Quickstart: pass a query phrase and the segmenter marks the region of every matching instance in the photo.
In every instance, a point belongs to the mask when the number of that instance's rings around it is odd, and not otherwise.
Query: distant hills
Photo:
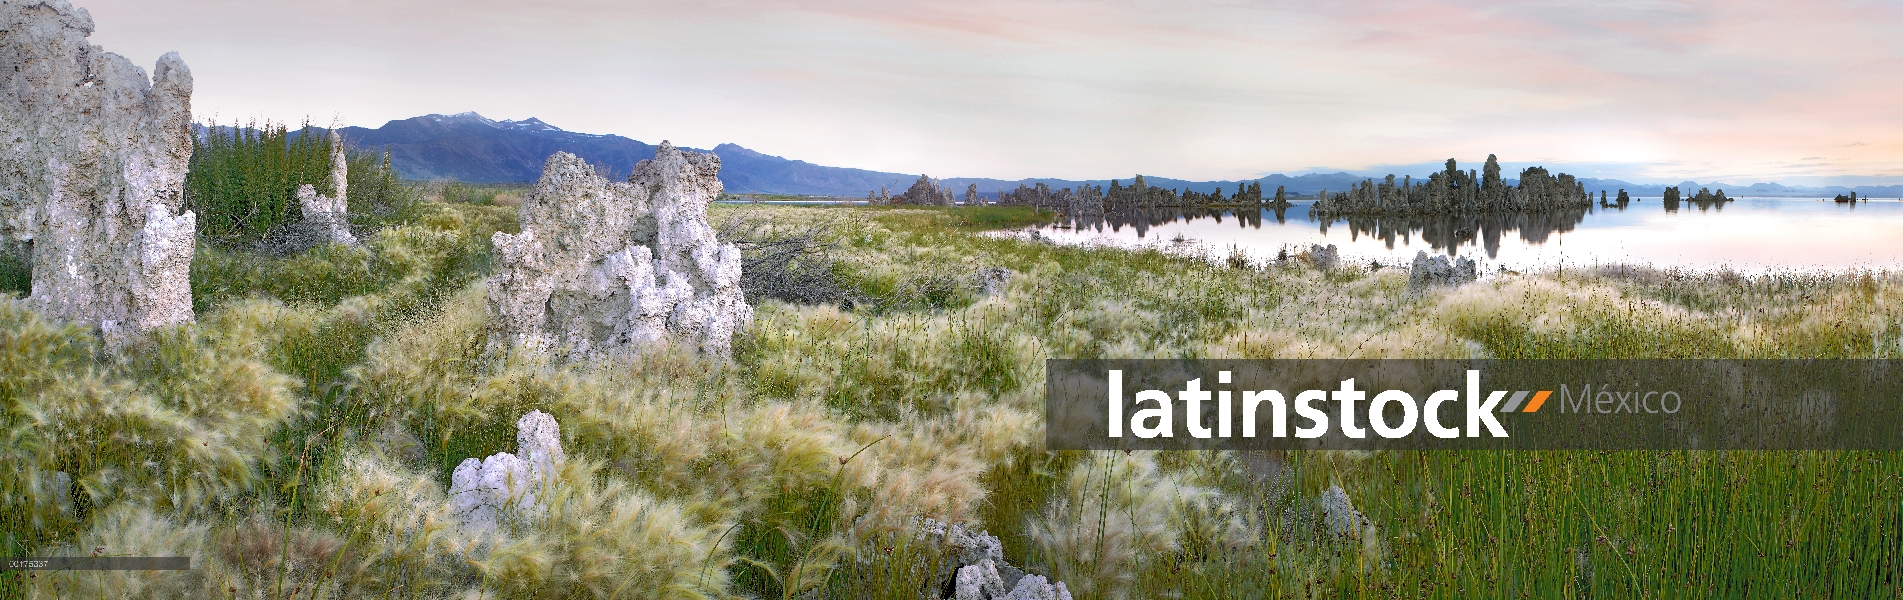
[[[654,157],[654,145],[617,135],[591,134],[567,131],[533,118],[519,121],[492,120],[472,112],[452,115],[435,114],[388,122],[380,128],[346,127],[338,131],[352,147],[390,151],[393,166],[404,179],[449,179],[473,183],[531,182],[537,179],[548,156],[558,151],[570,152],[598,165],[612,178],[626,177],[637,162]],[[734,144],[721,144],[711,151],[722,158],[721,180],[729,193],[760,193],[861,196],[882,186],[907,185],[917,176],[824,166],[762,154]]]
[[[626,177],[636,162],[653,157],[654,145],[613,134],[591,134],[567,131],[533,118],[519,121],[492,120],[472,112],[449,115],[434,114],[388,122],[379,128],[347,127],[338,131],[352,147],[390,151],[394,168],[406,179],[450,179],[474,183],[531,182],[538,178],[547,156],[557,151],[568,151],[596,164],[614,178]],[[721,180],[729,193],[782,194],[862,197],[884,186],[896,196],[920,175],[826,166],[764,154],[732,143],[722,143],[711,151],[722,159]],[[1702,187],[1723,188],[1729,196],[1828,196],[1852,192],[1874,197],[1903,197],[1903,185],[1801,187],[1767,183],[1744,185],[1688,181],[1675,184],[1688,194]],[[1323,189],[1342,190],[1368,177],[1341,172],[1292,176],[1277,174],[1258,179],[1267,193],[1282,185],[1290,194],[1311,195]],[[948,176],[939,181],[961,197],[966,187],[974,183],[984,197],[995,197],[999,191],[1042,182],[1056,189],[1086,184],[1108,186],[1110,179],[1087,180],[1039,179],[1008,180]],[[1612,179],[1580,178],[1589,191],[1605,190],[1615,195],[1620,188],[1635,196],[1659,196],[1668,184],[1641,184]],[[1192,181],[1145,175],[1150,185],[1208,193],[1218,188],[1233,194],[1239,181]]]
[[[555,151],[570,152],[599,165],[612,177],[626,177],[636,162],[653,157],[654,145],[617,135],[588,134],[563,130],[534,118],[518,121],[489,119],[471,111],[452,115],[434,114],[388,122],[379,128],[345,127],[338,131],[352,147],[390,151],[394,169],[405,179],[447,179],[475,183],[531,182],[538,178],[546,158]],[[721,179],[728,193],[819,195],[861,197],[885,187],[896,195],[912,184],[920,175],[824,166],[765,154],[727,142],[711,150],[722,159]],[[1274,175],[1261,179],[1267,189],[1284,184],[1292,194],[1312,194],[1323,188],[1342,190],[1364,178],[1344,173],[1296,176]],[[1015,180],[953,177],[939,180],[961,196],[969,184],[977,184],[982,195],[995,198],[999,190],[1043,183],[1057,188],[1076,187],[1086,182],[1050,178]],[[1151,185],[1208,192],[1220,187],[1233,193],[1237,181],[1195,181],[1145,176]],[[1090,180],[1091,185],[1108,186],[1110,179]]]
[[[612,176],[626,177],[636,162],[654,157],[653,145],[617,135],[596,135],[564,131],[534,118],[521,121],[494,121],[472,112],[446,116],[435,114],[389,122],[379,128],[347,127],[338,130],[348,145],[359,148],[387,149],[400,176],[409,179],[447,179],[475,183],[519,182],[537,180],[546,159],[556,151],[567,151],[604,166]]]

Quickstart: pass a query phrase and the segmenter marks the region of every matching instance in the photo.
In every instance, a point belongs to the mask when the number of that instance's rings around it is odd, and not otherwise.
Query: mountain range
[[[472,111],[451,115],[434,114],[388,122],[379,128],[345,127],[338,131],[351,147],[390,151],[392,164],[402,178],[419,180],[448,179],[472,183],[533,182],[548,156],[557,151],[570,152],[600,166],[609,177],[622,178],[631,172],[635,163],[653,157],[655,146],[619,135],[570,132],[533,118],[517,121],[488,119]],[[766,154],[725,142],[710,150],[722,159],[721,179],[728,193],[861,197],[884,188],[896,195],[912,184],[920,175],[826,166]],[[1766,182],[1747,185],[1687,181],[1675,184],[1688,194],[1702,187],[1724,189],[1729,196],[1830,196],[1854,191],[1864,196],[1903,197],[1903,185],[1799,187]],[[1369,177],[1344,172],[1291,175],[1276,174],[1256,179],[1269,194],[1282,185],[1290,194],[1311,195],[1323,189],[1342,190]],[[961,197],[967,186],[975,184],[983,197],[994,198],[999,191],[1043,183],[1055,188],[1076,187],[1083,184],[1109,186],[1109,178],[1084,181],[1043,178],[1012,180],[949,176],[938,181]],[[1613,194],[1622,189],[1635,196],[1659,196],[1668,184],[1633,183],[1615,179],[1580,178],[1589,191],[1605,190]],[[1219,188],[1232,194],[1240,181],[1193,181],[1145,175],[1150,185],[1208,193]]]

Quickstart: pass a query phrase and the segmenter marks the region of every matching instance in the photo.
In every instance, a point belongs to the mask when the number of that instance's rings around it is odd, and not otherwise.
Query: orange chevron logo
[[[1543,390],[1536,393],[1532,400],[1525,409],[1524,412],[1530,413],[1537,412],[1547,399],[1553,392],[1549,390]]]
[[[1538,411],[1553,393],[1550,389],[1531,393],[1532,397],[1530,402],[1525,402],[1530,392],[1526,391],[1516,391],[1499,411],[1507,413],[1518,412],[1532,413]],[[1524,401],[1524,408],[1520,407]]]

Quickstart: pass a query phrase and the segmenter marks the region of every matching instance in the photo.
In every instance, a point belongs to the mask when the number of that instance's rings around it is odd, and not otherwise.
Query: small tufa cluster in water
[[[882,186],[880,190],[868,193],[867,202],[871,205],[894,205],[951,206],[955,205],[955,199],[952,191],[927,175],[922,175],[906,191],[897,196],[893,196]],[[975,183],[966,189],[966,204],[973,204],[977,195]]]
[[[1444,171],[1430,175],[1427,180],[1417,183],[1406,177],[1397,182],[1393,175],[1378,183],[1371,179],[1355,185],[1348,192],[1329,195],[1325,190],[1311,207],[1311,213],[1324,217],[1342,215],[1392,215],[1469,214],[1552,211],[1589,208],[1593,199],[1571,175],[1550,173],[1542,167],[1531,167],[1521,172],[1517,186],[1507,186],[1502,179],[1497,157],[1489,155],[1483,172],[1461,171],[1453,158],[1448,160]]]
[[[491,321],[488,344],[492,353],[517,345],[562,354],[572,360],[635,352],[672,334],[708,355],[728,355],[733,333],[750,325],[753,315],[741,292],[741,254],[733,244],[720,244],[707,221],[707,207],[720,192],[719,159],[714,155],[680,151],[664,141],[653,159],[637,163],[628,183],[609,182],[578,156],[558,152],[547,160],[542,178],[520,206],[521,234],[496,233],[492,238],[500,268],[487,282]]]
[[[1722,209],[1723,205],[1734,200],[1726,196],[1722,189],[1718,189],[1715,193],[1708,188],[1700,188],[1698,192],[1686,200],[1701,209],[1716,207]],[[1668,210],[1676,208],[1675,204],[1667,206]]]
[[[1200,209],[1212,207],[1248,207],[1287,208],[1289,204],[1285,189],[1279,185],[1273,198],[1265,197],[1260,181],[1239,182],[1233,195],[1226,197],[1220,188],[1206,194],[1187,189],[1179,190],[1149,185],[1144,175],[1137,175],[1127,187],[1119,180],[1111,180],[1109,187],[1086,184],[1073,188],[1054,188],[1046,183],[1022,184],[1012,191],[999,190],[1000,205],[1031,206],[1055,211],[1074,218],[1095,216],[1122,211],[1161,208]]]
[[[151,77],[125,58],[86,43],[94,25],[89,13],[62,0],[31,2],[0,2],[0,54],[12,68],[0,68],[0,159],[0,249],[31,265],[31,301],[50,317],[96,325],[110,344],[122,344],[137,333],[193,319],[189,269],[195,247],[196,215],[182,209],[184,181],[192,148],[189,107],[193,84],[189,70],[175,52],[160,57]]]
[[[1102,186],[1082,185],[1075,189],[1071,188],[1056,189],[1043,182],[1030,186],[1020,184],[1018,188],[1008,191],[1000,190],[998,204],[1008,206],[1032,206],[1040,209],[1051,210],[1075,217],[1091,215],[1101,215],[1114,204],[1106,197]]]

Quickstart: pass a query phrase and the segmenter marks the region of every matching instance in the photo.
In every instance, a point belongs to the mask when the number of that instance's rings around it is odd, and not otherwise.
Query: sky
[[[1579,175],[1647,181],[1903,184],[1903,2],[1893,1],[1325,1],[766,0],[637,2],[602,0],[74,0],[95,17],[93,42],[149,68],[163,52],[178,51],[195,75],[194,113],[202,120],[272,119],[376,127],[392,119],[473,111],[495,119],[537,118],[564,129],[703,148],[729,143],[818,164],[947,177],[1094,179],[1144,174],[1195,180],[1230,180],[1319,171],[1404,172],[1449,158],[1549,164]]]

